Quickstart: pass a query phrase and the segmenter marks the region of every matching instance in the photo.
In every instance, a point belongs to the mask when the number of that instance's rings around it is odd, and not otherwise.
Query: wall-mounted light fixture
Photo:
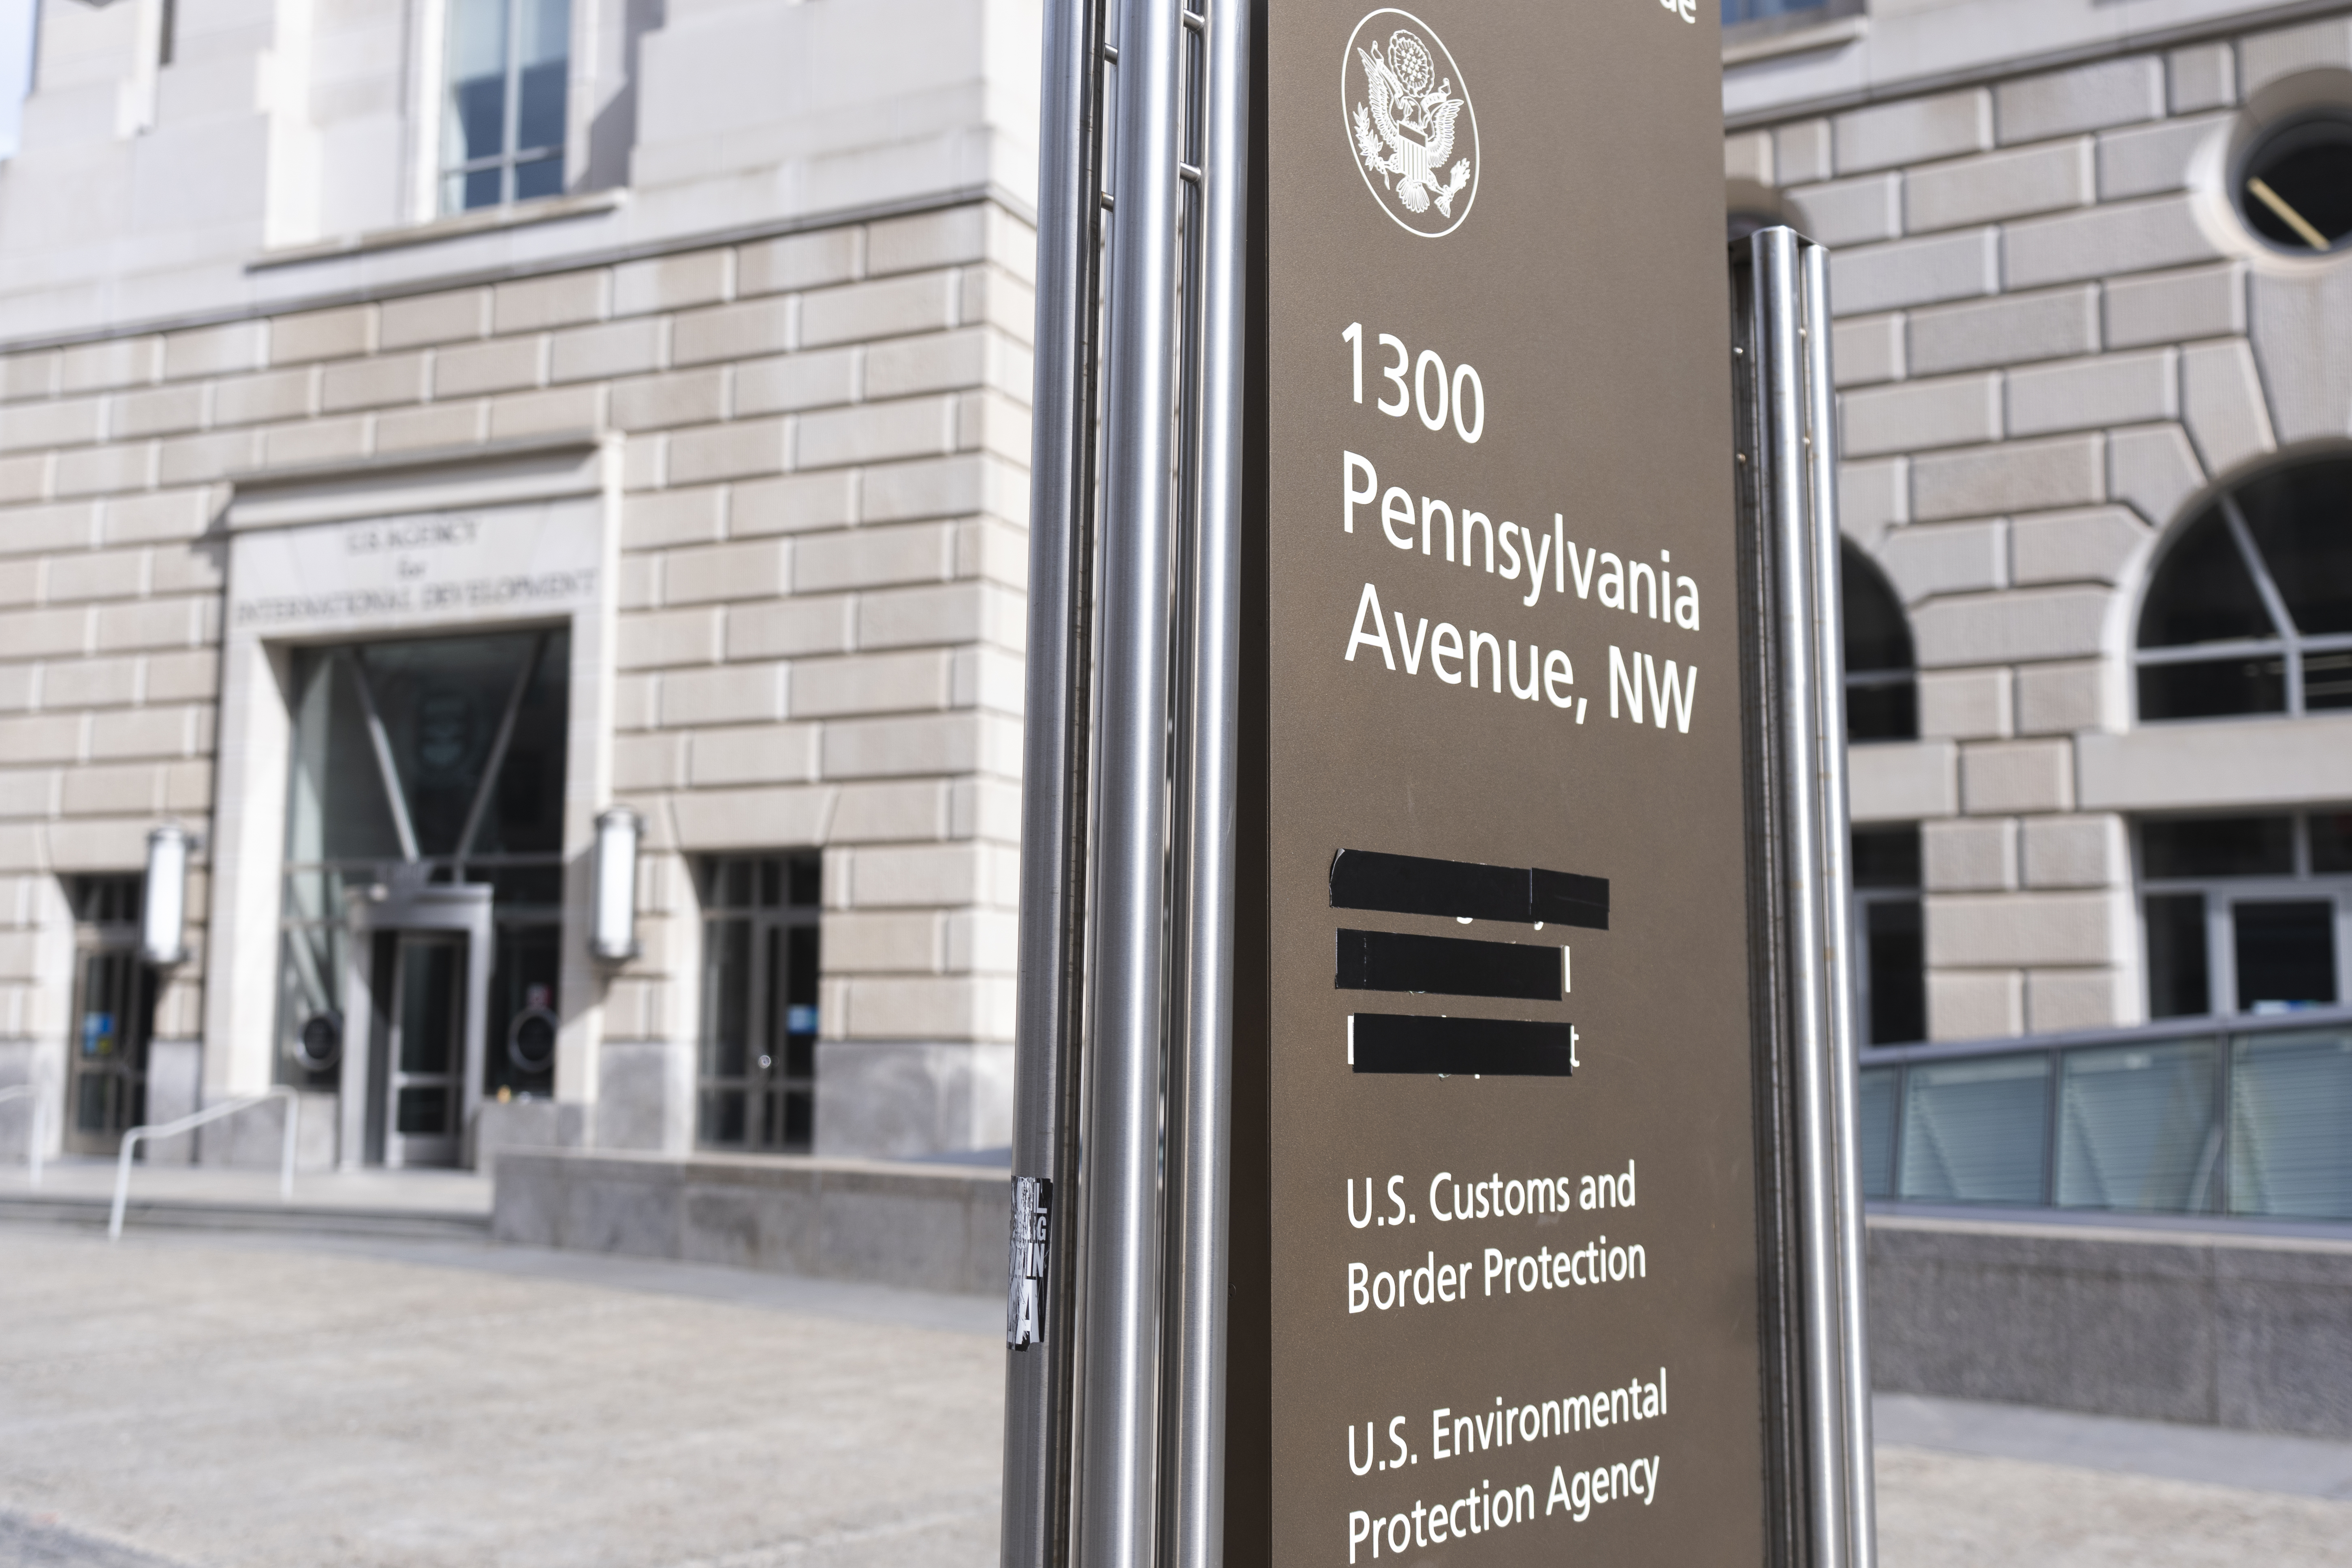
[[[180,826],[167,824],[151,830],[147,839],[142,921],[142,954],[147,963],[163,967],[178,963],[188,957],[184,939],[190,836]]]
[[[598,960],[616,963],[636,956],[640,951],[635,931],[637,855],[643,823],[637,813],[625,806],[614,806],[600,814],[596,820],[591,950]]]

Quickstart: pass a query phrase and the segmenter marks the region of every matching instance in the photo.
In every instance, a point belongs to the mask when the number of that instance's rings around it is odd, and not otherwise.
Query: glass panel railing
[[[1895,1194],[1895,1136],[1901,1071],[1898,1068],[1864,1069],[1859,1075],[1860,1128],[1859,1157],[1864,1198],[1890,1198]]]
[[[2221,1163],[2222,1121],[2219,1113],[2221,1047],[2217,1039],[2070,1050],[2062,1054],[2056,1202],[2059,1206],[2168,1212],[2201,1212],[2213,1207]]]
[[[2037,1205],[2044,1202],[2050,1064],[2048,1053],[2036,1052],[1917,1065],[1906,1070],[1900,1142],[1900,1194],[1916,1201]]]
[[[2352,1222],[2352,1009],[2332,1007],[2278,1017],[2204,1018],[2198,1026],[2141,1026],[2065,1036],[1865,1049],[1858,1065],[1859,1163],[1866,1199],[1935,1205],[2006,1205],[2174,1215],[2231,1215],[2274,1220]]]
[[[2232,1042],[2229,1173],[2230,1210],[2235,1214],[2294,1218],[2352,1218],[2352,1027],[2241,1037]]]

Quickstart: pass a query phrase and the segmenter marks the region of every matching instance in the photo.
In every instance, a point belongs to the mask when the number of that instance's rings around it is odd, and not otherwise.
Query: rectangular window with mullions
[[[452,213],[559,195],[564,186],[571,16],[570,0],[447,0],[441,169],[441,210]]]
[[[709,857],[698,868],[703,922],[702,1037],[699,1050],[697,1138],[704,1147],[753,1152],[805,1152],[813,1146],[821,929],[821,858],[814,851],[797,854]]]
[[[2352,812],[2319,812],[2146,820],[2137,828],[2149,1016],[2156,1018],[2285,1012],[2340,1003],[2346,972],[2352,967]]]
[[[1856,973],[1860,1032],[1864,1045],[1878,1046],[1913,1043],[1926,1038],[1923,905],[1921,890],[1921,835],[1917,824],[1854,828],[1852,839],[1853,926],[1858,947]]]

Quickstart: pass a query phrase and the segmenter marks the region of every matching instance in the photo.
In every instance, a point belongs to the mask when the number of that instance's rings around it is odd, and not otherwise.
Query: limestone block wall
[[[1919,664],[1919,743],[1856,749],[1857,816],[1923,822],[1930,1035],[1959,1039],[2135,1021],[2146,996],[2125,804],[2148,804],[2149,790],[2086,776],[2083,748],[2134,727],[2128,657],[2147,566],[2163,531],[2187,518],[2213,487],[2302,446],[2352,437],[2352,260],[2283,258],[2247,233],[2224,188],[2229,156],[2267,112],[2315,93],[2352,103],[2352,19],[2338,17],[2135,52],[1739,127],[1726,141],[1734,203],[1767,199],[1832,252],[1844,528],[1879,563],[1908,606]],[[2281,799],[2279,781],[2224,768],[2176,805]],[[2284,798],[2346,793],[2316,766]]]
[[[603,1064],[593,1140],[606,1146],[682,1150],[691,1142],[698,926],[688,858],[703,853],[822,847],[826,896],[819,1139],[829,1151],[872,1152],[979,1146],[1009,1137],[1033,237],[1023,220],[988,201],[908,216],[443,288],[412,282],[353,303],[0,353],[0,1082],[21,1075],[35,1050],[61,1052],[70,988],[60,873],[137,868],[146,829],[166,816],[207,826],[225,555],[220,520],[236,476],[395,456],[457,455],[502,441],[585,435],[618,439],[623,465],[614,764],[616,795],[648,817],[641,957],[614,975],[603,1005]],[[157,1033],[194,1044],[202,1010],[195,961],[166,990]],[[190,900],[198,952],[208,890],[200,868]],[[885,1111],[853,1091],[869,1079],[897,1096]]]
[[[148,830],[169,818],[201,831],[208,817],[223,550],[205,531],[219,496],[208,486],[161,482],[156,431],[169,427],[186,388],[165,384],[166,342],[143,337],[0,359],[0,1082],[21,1082],[37,1070],[62,1085],[73,979],[72,924],[61,877],[141,870]],[[192,958],[165,977],[157,1008],[155,1110],[166,1116],[188,1108],[194,1085],[186,1059],[200,1028],[204,908],[208,885],[201,840],[190,882]],[[19,1152],[30,1121],[23,1101],[0,1109],[0,1154]],[[184,367],[192,349],[184,342],[169,362]]]
[[[605,1021],[607,1068],[685,1081],[696,1018],[692,853],[768,847],[826,847],[818,1144],[825,1152],[876,1152],[982,1146],[1009,1138],[1033,272],[1033,235],[996,206],[978,205],[776,241],[724,254],[678,258],[666,356],[610,386],[609,422],[627,433],[615,788],[653,817],[658,860],[647,880],[646,953],[611,990]],[[665,1127],[606,1125],[604,1146],[685,1146],[688,1104],[673,1098]]]

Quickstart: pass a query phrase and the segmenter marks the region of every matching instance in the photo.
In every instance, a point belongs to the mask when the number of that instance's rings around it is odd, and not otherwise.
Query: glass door
[[[703,863],[700,889],[705,907],[703,1019],[697,1139],[705,1147],[758,1152],[806,1152],[813,1145],[820,953],[821,866],[816,854],[719,858]]]
[[[75,921],[75,974],[65,1114],[65,1146],[68,1152],[113,1155],[123,1131],[146,1121],[145,1089],[155,989],[153,973],[137,953],[142,888],[137,876],[91,875],[68,878],[64,888]]]
[[[143,1121],[149,1025],[152,1009],[152,975],[135,950],[122,948],[86,948],[79,952],[66,1142],[69,1152],[104,1155],[116,1153],[122,1131]]]
[[[465,1062],[466,938],[457,932],[389,932],[385,944],[392,949],[390,1006],[381,1050],[373,1057],[381,1086],[374,1096],[383,1163],[389,1166],[454,1166],[460,1159],[460,1115]]]

